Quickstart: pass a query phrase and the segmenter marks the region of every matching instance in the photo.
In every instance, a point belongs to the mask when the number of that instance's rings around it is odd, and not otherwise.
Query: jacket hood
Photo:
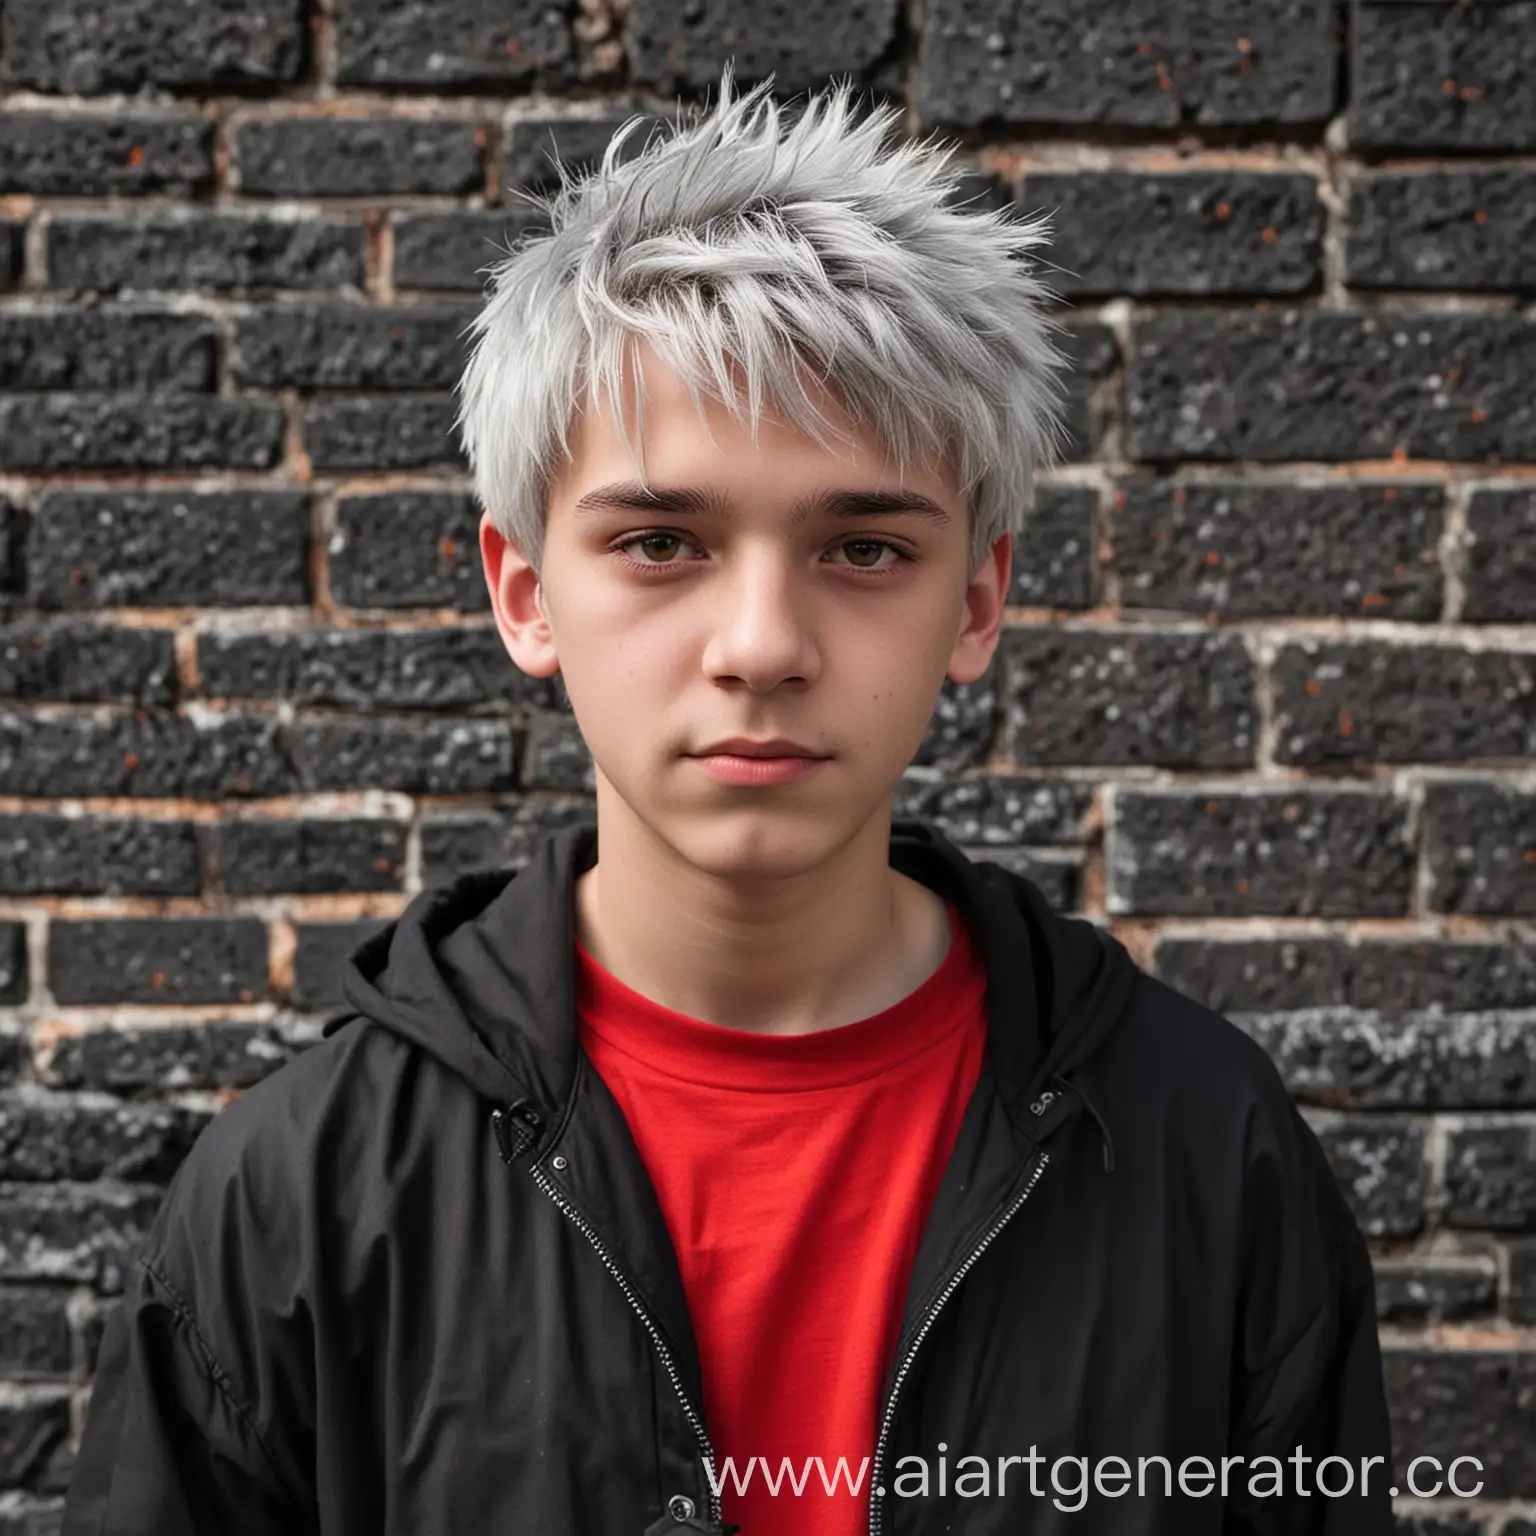
[[[526,865],[465,874],[418,894],[400,914],[351,952],[342,969],[342,992],[349,1009],[324,1023],[327,1037],[358,1015],[392,1031],[440,1060],[486,1098],[500,1105],[526,1098],[548,1117],[557,1117],[573,1082],[578,1050],[573,892],[576,878],[597,861],[597,827],[582,822],[546,835]],[[891,827],[890,864],[956,902],[982,955],[988,977],[989,1047],[1005,1100],[1018,1118],[1048,1079],[1061,1081],[1090,1059],[1127,1014],[1139,971],[1121,943],[1089,921],[1056,914],[1036,884],[985,860],[972,860],[928,822],[896,818]],[[1108,1129],[1080,1084],[1069,1084],[1087,1103],[1104,1135],[1106,1168],[1114,1166]]]

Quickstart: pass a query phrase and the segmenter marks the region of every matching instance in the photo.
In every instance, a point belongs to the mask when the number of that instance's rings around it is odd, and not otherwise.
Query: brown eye
[[[656,555],[663,552],[655,548],[656,544],[676,546],[681,542],[677,535],[665,533],[650,533],[628,542],[645,550],[647,555]],[[670,563],[664,560],[652,563]]]
[[[848,542],[843,546],[845,550],[852,551],[862,550],[871,555],[872,559],[867,563],[871,566],[877,564],[880,557],[888,546],[878,541],[861,540]],[[856,558],[853,563],[862,567],[865,566],[865,562]]]

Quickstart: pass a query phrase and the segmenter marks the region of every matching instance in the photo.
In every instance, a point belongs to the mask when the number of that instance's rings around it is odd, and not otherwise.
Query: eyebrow
[[[730,500],[713,487],[646,487],[638,483],[618,482],[592,490],[578,499],[573,509],[577,517],[593,517],[612,512],[640,512],[723,518],[731,514]],[[917,491],[840,488],[808,494],[795,501],[790,523],[797,527],[818,513],[848,519],[904,514],[919,517],[941,528],[952,524],[952,516],[934,500]]]

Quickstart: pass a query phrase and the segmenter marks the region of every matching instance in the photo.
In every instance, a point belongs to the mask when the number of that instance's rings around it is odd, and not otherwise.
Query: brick
[[[171,1105],[126,1103],[107,1093],[61,1093],[29,1083],[0,1092],[0,1151],[11,1180],[49,1182],[108,1178],[167,1184],[210,1116]]]
[[[6,1376],[65,1375],[71,1370],[73,1355],[72,1337],[66,1306],[68,1291],[57,1287],[9,1285],[0,1288],[0,1369]]]
[[[362,711],[405,709],[461,710],[468,706],[547,700],[548,681],[530,678],[515,667],[494,627],[446,627],[433,629],[347,629],[200,635],[198,656],[204,694],[219,698],[277,698],[300,706],[331,705]]]
[[[1536,147],[1536,104],[1528,85],[1536,69],[1536,5],[1529,0],[1503,4],[1396,3],[1392,0],[1357,0],[1352,14],[1348,129],[1349,143],[1356,149],[1522,150]]]
[[[1461,617],[1470,622],[1536,622],[1536,490],[1517,488],[1485,488],[1474,491],[1469,502],[1463,574],[1465,591]]]
[[[1497,1270],[1491,1257],[1436,1260],[1375,1257],[1374,1274],[1378,1319],[1385,1322],[1431,1324],[1463,1319],[1493,1312],[1497,1301]]]
[[[1372,1116],[1350,1116],[1331,1111],[1309,1109],[1303,1114],[1316,1133],[1332,1169],[1363,1233],[1369,1238],[1400,1238],[1415,1235],[1424,1225],[1428,1178],[1423,1127],[1410,1120]]]
[[[1113,499],[1112,538],[1125,607],[1241,615],[1306,614],[1433,620],[1440,617],[1444,591],[1437,546],[1444,526],[1444,487],[1421,483],[1389,484],[1353,481],[1318,486],[1243,480],[1174,482],[1144,476],[1119,483]]]
[[[111,0],[104,5],[91,0],[12,0],[0,18],[0,49],[10,81],[42,91],[85,95],[136,90],[147,85],[185,91],[228,91],[268,86],[299,80],[305,61],[304,10],[295,0]]]
[[[1166,982],[1219,1012],[1321,1008],[1327,1005],[1387,1012],[1440,1009],[1447,1013],[1536,1008],[1536,947],[1515,943],[1427,939],[1349,941],[1339,937],[1313,936],[1279,939],[1215,939],[1164,934],[1154,947],[1155,970]]]
[[[1260,1043],[1275,1062],[1288,1088],[1296,1098],[1333,1107],[1380,1109],[1491,1109],[1536,1106],[1536,1063],[1529,1044],[1536,1033],[1536,1008],[1451,1014],[1438,1007],[1415,1012],[1383,1012],[1325,1005],[1276,1013],[1232,1013],[1231,1018]]]
[[[281,407],[274,401],[238,398],[135,394],[0,396],[0,468],[18,470],[101,469],[177,470],[220,467],[270,469],[281,456],[283,425]]]
[[[1407,1513],[1397,1512],[1393,1527],[1394,1536],[1483,1536],[1486,1528],[1479,1522],[1474,1524],[1474,1517],[1455,1513]],[[1468,1486],[1463,1469],[1458,1469],[1457,1484]],[[1521,1536],[1507,1526],[1501,1536]],[[1404,1456],[1401,1460],[1403,1471],[1400,1475],[1405,1477],[1408,1459]],[[1433,1474],[1424,1468],[1428,1481],[1434,1482]]]
[[[1135,323],[1127,383],[1126,446],[1130,458],[1146,461],[1186,459],[1334,460],[1406,456],[1458,460],[1536,459],[1536,414],[1525,382],[1536,368],[1536,320],[1512,314],[1352,314],[1299,309],[1250,313],[1189,310],[1164,313]]]
[[[466,211],[395,214],[392,220],[394,251],[394,282],[397,289],[421,289],[484,293],[488,288],[487,269],[505,257],[508,247],[525,233],[547,226],[533,210],[513,207],[492,212]]]
[[[1536,268],[1536,172],[1501,169],[1366,173],[1350,180],[1346,217],[1345,282],[1356,288],[1487,290],[1529,288]]]
[[[241,383],[268,387],[291,386],[313,389],[454,389],[468,357],[463,332],[476,313],[471,307],[435,305],[389,306],[329,305],[262,309],[237,320],[234,374]]]
[[[1255,670],[1246,646],[1238,635],[1092,631],[1027,627],[1005,630],[1000,648],[1006,667],[1006,747],[1012,761],[1022,764],[1138,764],[1244,766],[1255,759]]]
[[[487,869],[522,869],[542,839],[550,833],[574,825],[596,825],[595,807],[589,799],[557,795],[530,796],[503,809],[474,813],[425,811],[421,826],[421,878],[424,886],[437,885],[460,874]]]
[[[401,470],[439,465],[466,468],[468,463],[456,431],[457,400],[451,393],[309,402],[303,416],[304,440],[313,468],[319,471]]]
[[[242,123],[232,133],[232,160],[238,189],[246,195],[375,196],[388,193],[463,194],[484,190],[483,156],[474,122],[411,118],[361,118],[307,117]]]
[[[0,1280],[65,1280],[90,1284],[106,1294],[121,1292],[127,1267],[142,1242],[165,1196],[161,1186],[104,1181],[85,1184],[54,1184],[0,1183]]]
[[[249,1087],[292,1059],[303,1046],[290,1034],[271,1024],[212,1021],[186,1025],[162,1024],[140,1027],[116,1024],[108,1028],[66,1031],[52,1028],[45,1048],[40,1053],[39,1078],[50,1086],[126,1092]]]
[[[40,813],[0,814],[0,892],[8,895],[73,894],[197,895],[201,888],[199,839],[195,822],[98,816],[77,817]]]
[[[405,824],[388,819],[307,817],[297,818],[267,817],[220,822],[211,829],[211,849],[224,891],[234,895],[249,895],[396,890],[402,886],[406,831]]]
[[[1473,1457],[1478,1465],[1464,1464],[1455,1471],[1458,1485],[1467,1490],[1481,1482],[1481,1499],[1523,1497],[1536,1483],[1536,1352],[1526,1349],[1414,1348],[1386,1345],[1383,1349],[1383,1371],[1390,1412],[1395,1471],[1406,1495],[1408,1460],[1419,1455],[1436,1457],[1440,1470],[1423,1463],[1414,1471],[1418,1488],[1429,1491],[1458,1457]],[[1450,1492],[1442,1485],[1439,1497],[1446,1498]]]
[[[567,12],[538,0],[509,0],[490,8],[473,0],[338,0],[335,9],[336,76],[339,84],[440,87],[470,85],[501,87],[558,86],[571,76],[575,50]]]
[[[1275,757],[1281,763],[1310,765],[1352,761],[1443,761],[1536,755],[1536,655],[1512,651],[1472,651],[1456,645],[1404,645],[1380,641],[1324,642],[1306,640],[1280,646],[1272,670],[1276,736]]]
[[[308,501],[304,493],[284,490],[242,490],[222,492],[57,489],[44,494],[29,528],[26,555],[30,602],[42,608],[305,605],[310,597],[307,565]]]
[[[929,821],[954,842],[986,850],[1022,845],[1082,842],[1086,836],[1085,821],[1092,802],[1092,787],[1080,781],[1045,779],[1004,774],[978,773],[950,779],[935,779],[908,773],[896,784],[894,817]]]
[[[213,122],[200,117],[90,115],[34,112],[0,114],[0,192],[82,196],[155,192],[188,196],[213,185]]]
[[[25,586],[26,574],[23,551],[30,520],[28,513],[0,494],[0,605],[5,601],[4,594],[18,592]]]
[[[1116,170],[1061,173],[1029,171],[1021,178],[1015,198],[1022,211],[1050,211],[1052,228],[1050,286],[1059,294],[1076,297],[1111,296],[1298,295],[1320,284],[1324,214],[1313,178],[1299,174],[1223,170],[1168,173]]]
[[[528,730],[523,759],[521,782],[526,788],[596,794],[595,765],[573,715],[565,712],[529,711]]]
[[[1464,781],[1433,781],[1425,785],[1424,840],[1430,883],[1428,902],[1432,910],[1479,915],[1536,914],[1536,792],[1513,785],[1468,780]]]
[[[8,1391],[0,1400],[0,1487],[59,1494],[66,1490],[73,1452],[70,1443],[70,1388],[62,1385],[40,1385]]]
[[[1013,568],[1008,601],[1010,605],[1069,609],[1089,608],[1096,602],[1097,571],[1095,523],[1098,497],[1094,489],[1082,486],[1041,484],[1022,533],[1014,539]]]
[[[1108,416],[1105,386],[1120,365],[1119,346],[1109,326],[1092,321],[1063,321],[1063,331],[1056,340],[1070,367],[1064,381],[1066,440],[1063,449],[1063,463],[1078,463],[1097,455],[1104,443]]]
[[[503,143],[500,177],[506,186],[528,189],[553,190],[560,182],[554,166],[557,161],[573,174],[583,174],[597,167],[615,133],[633,116],[642,116],[644,123],[631,131],[620,146],[619,161],[624,164],[642,152],[651,133],[669,128],[668,120],[649,113],[620,112],[598,117],[537,117],[517,120],[508,126]]]
[[[11,391],[111,390],[150,387],[163,391],[204,391],[214,387],[217,335],[211,323],[193,316],[65,309],[12,310],[0,311],[0,388]]]
[[[59,1004],[124,1003],[185,1004],[262,1001],[268,992],[267,931],[261,919],[241,917],[155,917],[145,918],[54,919],[48,931],[48,983]]]
[[[1510,1322],[1518,1324],[1536,1324],[1536,1239],[1517,1239],[1506,1244],[1508,1282],[1503,1309]]]
[[[1322,917],[1401,916],[1408,911],[1413,877],[1413,853],[1405,801],[1373,789],[1302,788],[1294,791],[1148,791],[1112,788],[1107,848],[1109,913],[1209,916],[1285,915]]]
[[[988,755],[996,730],[998,694],[998,670],[995,664],[972,684],[958,684],[946,678],[941,684],[938,699],[923,738],[910,761],[910,766],[956,772],[979,765]]]
[[[627,15],[627,50],[635,82],[660,90],[703,90],[718,85],[722,58],[731,57],[744,84],[774,74],[777,93],[796,93],[826,82],[833,74],[892,86],[897,83],[882,67],[897,50],[902,11],[898,0],[828,0],[818,9],[814,26],[792,24],[789,13],[757,7],[748,0],[723,0],[691,10],[663,0],[630,0]]]
[[[55,288],[91,291],[159,291],[204,290],[212,292],[271,289],[361,289],[364,279],[364,235],[361,223],[331,219],[181,210],[138,216],[107,215],[57,216],[46,231],[46,262],[49,285]]]
[[[74,618],[16,623],[0,627],[0,699],[80,702],[119,699],[165,704],[174,699],[175,669],[172,631],[117,627]]]
[[[387,923],[387,919],[368,919],[296,923],[297,942],[294,956],[291,1001],[295,1007],[307,1009],[328,1009],[342,1006],[341,975],[344,965],[358,947]]]
[[[508,723],[490,718],[443,721],[396,719],[309,719],[296,722],[289,735],[289,748],[302,788],[308,791],[387,789],[403,793],[458,794],[511,790],[516,785],[516,737]]]
[[[1446,1203],[1443,1220],[1450,1227],[1507,1230],[1536,1230],[1536,1179],[1531,1176],[1536,1164],[1536,1120],[1528,1117],[1523,1121],[1506,1124],[1490,1124],[1474,1121],[1449,1129],[1445,1171]]]
[[[456,492],[410,491],[341,498],[337,503],[335,528],[328,545],[331,591],[338,602],[352,607],[398,609],[416,607],[449,608],[467,612],[490,611],[489,593],[479,549],[480,509],[472,496]]]
[[[22,224],[12,220],[0,219],[0,290],[18,286],[23,273]]]
[[[29,973],[25,924],[14,921],[2,921],[0,925],[0,1004],[15,1005],[25,1001],[29,987]]]
[[[918,59],[918,105],[923,122],[963,126],[987,124],[1122,124],[1153,128],[1226,124],[1322,122],[1333,114],[1336,96],[1334,6],[1327,0],[1281,0],[1277,4],[1232,6],[1207,0],[1171,7],[1140,0],[1083,14],[1064,0],[1019,7],[996,0],[937,0],[924,9]]]
[[[151,709],[37,719],[14,712],[0,712],[0,793],[37,796],[114,796],[185,797],[216,800],[237,796],[271,796],[295,793],[299,786],[283,725],[271,715],[244,715],[231,711],[200,724],[168,709]]]

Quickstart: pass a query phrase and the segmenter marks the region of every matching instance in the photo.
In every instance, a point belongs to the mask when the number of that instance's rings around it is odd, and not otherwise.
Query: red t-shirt
[[[893,1355],[916,1247],[979,1072],[985,1041],[985,971],[954,905],[949,904],[952,940],[944,962],[919,988],[886,1010],[846,1025],[800,1036],[774,1036],[702,1022],[655,1004],[603,969],[577,941],[581,1044],[620,1105],[654,1184],[676,1251],[702,1362],[705,1416],[724,1483],[723,1514],[748,1536],[853,1536],[866,1528],[869,1472],[885,1375]]]

